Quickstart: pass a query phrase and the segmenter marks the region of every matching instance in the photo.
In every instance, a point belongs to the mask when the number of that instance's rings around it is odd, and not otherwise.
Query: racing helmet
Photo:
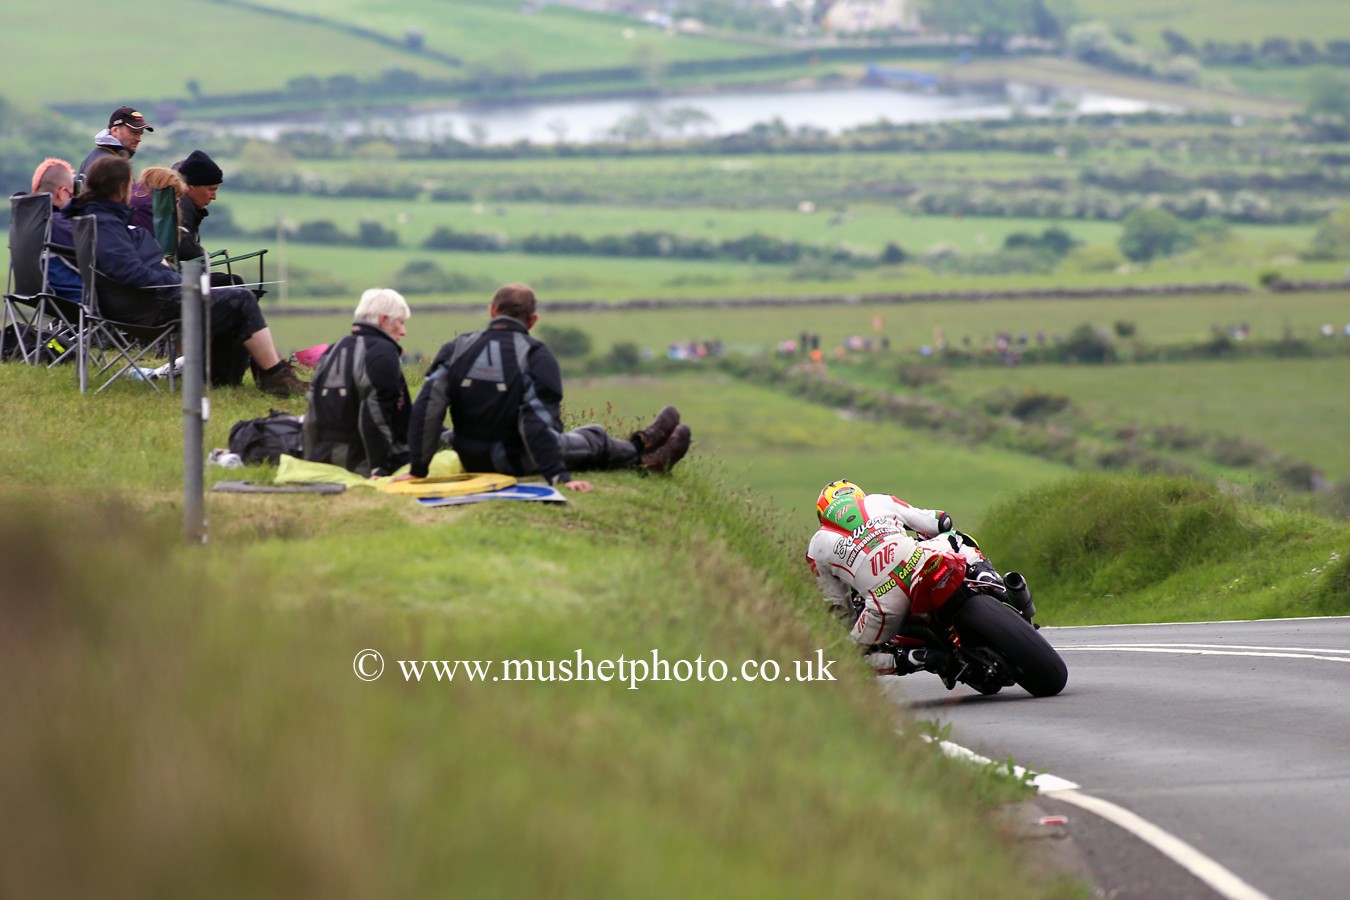
[[[850,532],[863,525],[864,519],[861,504],[865,494],[857,484],[847,480],[837,480],[826,485],[820,493],[817,502],[818,519],[822,525],[830,524]]]

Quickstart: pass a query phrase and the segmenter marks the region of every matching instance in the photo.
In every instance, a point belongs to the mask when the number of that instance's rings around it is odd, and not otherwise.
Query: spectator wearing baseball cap
[[[89,168],[97,160],[111,155],[130,160],[135,154],[145,132],[153,132],[154,128],[148,123],[140,112],[129,106],[121,106],[110,115],[108,127],[95,136],[95,148],[83,161],[78,169],[77,186],[81,183]]]

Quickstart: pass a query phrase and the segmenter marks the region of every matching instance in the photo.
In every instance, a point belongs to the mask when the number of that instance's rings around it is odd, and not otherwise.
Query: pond
[[[814,128],[833,133],[883,120],[897,124],[1012,117],[1014,113],[1037,115],[1068,112],[1125,114],[1161,108],[1155,104],[1094,93],[1044,89],[1012,84],[997,92],[929,93],[865,86],[806,91],[744,92],[664,97],[540,102],[484,107],[460,106],[451,108],[419,109],[398,114],[374,112],[305,120],[296,118],[228,124],[222,127],[242,136],[270,139],[289,129],[325,130],[341,137],[367,133],[435,140],[453,137],[477,143],[502,144],[523,140],[539,143],[569,142],[580,143],[630,138],[717,136],[744,131],[757,124],[780,120],[788,129]]]

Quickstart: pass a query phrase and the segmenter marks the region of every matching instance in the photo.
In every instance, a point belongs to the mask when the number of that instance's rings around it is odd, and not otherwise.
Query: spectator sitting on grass
[[[399,340],[406,334],[405,323],[412,313],[402,295],[390,289],[365,290],[355,311],[352,332],[329,347],[316,366],[311,380],[304,426],[304,459],[338,465],[369,478],[390,474],[408,462],[407,430],[412,403],[402,368]]]
[[[620,440],[608,434],[602,425],[592,424],[564,432],[560,413],[563,391],[560,368],[549,347],[528,334],[538,320],[536,295],[524,284],[508,284],[497,291],[489,307],[490,321],[485,330],[460,336],[440,348],[414,405],[409,430],[411,477],[425,477],[439,441],[448,409],[454,426],[450,441],[466,471],[493,472],[516,476],[542,474],[549,483],[580,491],[592,490],[591,482],[573,479],[571,470],[639,468],[651,472],[667,472],[685,455],[690,447],[690,429],[679,422],[679,412],[672,406],[665,407],[647,428]]]

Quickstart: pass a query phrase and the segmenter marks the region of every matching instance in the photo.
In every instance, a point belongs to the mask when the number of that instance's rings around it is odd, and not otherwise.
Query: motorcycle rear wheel
[[[1013,670],[1013,677],[1017,684],[1035,697],[1054,696],[1062,691],[1067,682],[1067,668],[1061,657],[1045,639],[1015,611],[996,599],[985,594],[976,594],[967,599],[956,619],[956,626],[964,644],[989,647],[999,654]]]

